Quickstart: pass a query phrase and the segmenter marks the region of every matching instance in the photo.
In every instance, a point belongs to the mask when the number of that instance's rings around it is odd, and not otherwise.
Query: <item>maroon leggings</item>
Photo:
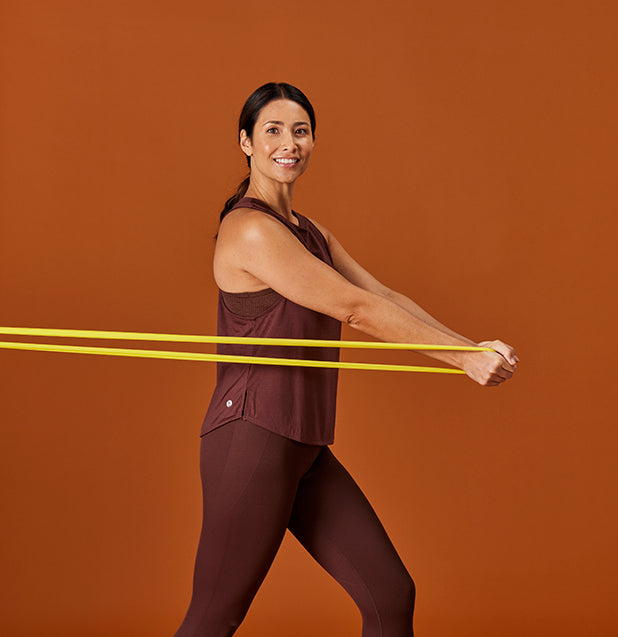
[[[200,462],[204,513],[194,572],[192,598],[185,617],[174,637],[229,637],[237,630],[268,571],[288,528],[320,565],[338,581],[354,600],[362,615],[362,637],[411,637],[415,590],[412,580],[372,507],[353,479],[327,446],[317,446],[297,442],[242,420],[236,420],[210,432],[201,438]]]

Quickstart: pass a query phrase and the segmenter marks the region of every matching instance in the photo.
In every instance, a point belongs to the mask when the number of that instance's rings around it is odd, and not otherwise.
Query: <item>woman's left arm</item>
[[[351,257],[332,233],[312,219],[311,220],[326,238],[333,262],[334,267],[341,275],[354,284],[364,289],[387,298],[412,315],[444,333],[463,340],[472,346],[481,345],[457,333],[441,323],[408,297],[389,288],[380,282]],[[498,340],[495,345],[484,345],[490,341],[484,341],[482,346],[489,346],[499,350],[513,363],[519,360],[510,346],[504,347]]]
[[[316,221],[312,219],[311,220],[326,238],[335,269],[350,282],[364,289],[387,298],[426,323],[446,333],[464,340],[471,345],[477,345],[473,341],[453,331],[438,321],[408,297],[389,288],[380,282],[352,258],[330,231]]]

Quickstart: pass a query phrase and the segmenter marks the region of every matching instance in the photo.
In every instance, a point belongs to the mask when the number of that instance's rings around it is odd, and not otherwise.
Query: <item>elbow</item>
[[[356,329],[361,329],[362,324],[363,324],[359,313],[354,311],[347,314],[346,315],[343,321],[346,324]]]
[[[345,304],[343,309],[341,321],[353,328],[362,331],[366,331],[372,322],[372,313],[374,313],[376,308],[376,301],[378,301],[379,296],[363,291],[360,296]]]

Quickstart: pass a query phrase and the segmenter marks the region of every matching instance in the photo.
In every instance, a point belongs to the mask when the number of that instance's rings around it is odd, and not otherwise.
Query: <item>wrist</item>
[[[452,359],[451,364],[460,369],[465,371],[465,367],[470,358],[470,355],[476,352],[462,351],[451,351]]]

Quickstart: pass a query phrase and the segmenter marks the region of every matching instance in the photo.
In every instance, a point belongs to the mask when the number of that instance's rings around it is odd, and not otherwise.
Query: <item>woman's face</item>
[[[297,179],[307,167],[314,144],[309,115],[298,103],[287,99],[278,99],[265,105],[259,112],[253,132],[253,140],[249,139],[245,130],[241,131],[240,142],[241,148],[251,159],[251,167],[252,179],[258,173],[265,177],[279,182],[290,183]]]

